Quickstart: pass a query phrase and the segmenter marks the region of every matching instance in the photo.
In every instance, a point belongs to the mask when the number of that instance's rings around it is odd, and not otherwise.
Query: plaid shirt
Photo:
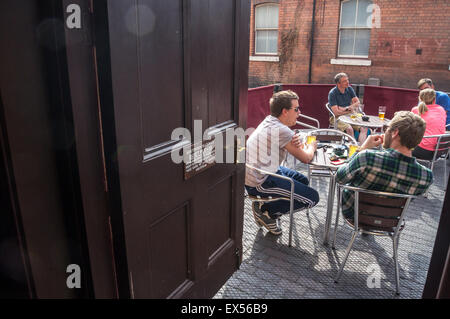
[[[424,194],[433,181],[433,175],[431,170],[418,163],[414,157],[408,157],[390,148],[386,150],[365,150],[353,156],[349,162],[338,169],[336,177],[336,181],[341,184],[348,184],[351,186],[372,190],[415,195]],[[353,201],[354,203],[354,191],[344,190],[342,196],[342,212],[347,217],[352,217],[354,212]]]

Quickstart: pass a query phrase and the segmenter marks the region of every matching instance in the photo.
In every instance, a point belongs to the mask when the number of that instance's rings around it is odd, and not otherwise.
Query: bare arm
[[[384,134],[382,135],[372,135],[368,136],[368,137],[363,144],[360,149],[361,151],[367,149],[375,148],[379,146],[383,143],[384,139]]]
[[[352,104],[349,107],[355,111],[356,111],[358,106],[359,106],[360,102],[359,98],[357,97],[352,98],[352,102],[351,100]]]
[[[302,162],[304,163],[308,163],[313,159],[315,151],[316,151],[317,147],[317,142],[315,142],[311,144],[305,145],[303,143],[302,147],[298,147],[294,145],[291,140],[285,147],[286,150],[291,154]]]
[[[331,106],[331,108],[333,112],[335,115],[336,116],[346,115],[347,114],[352,113],[352,110],[349,108],[345,107],[341,107],[337,105],[333,105],[335,106]]]
[[[350,106],[346,107],[342,107],[337,105],[331,106],[331,108],[335,116],[339,116],[349,114],[357,110],[358,105],[359,107],[360,101],[358,97],[354,97],[351,101],[352,104]]]

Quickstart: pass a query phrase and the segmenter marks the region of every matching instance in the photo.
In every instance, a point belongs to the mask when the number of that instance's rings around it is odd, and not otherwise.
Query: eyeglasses
[[[294,109],[295,112],[298,112],[299,111],[299,107],[301,106],[296,106],[298,107],[292,108],[290,109]]]

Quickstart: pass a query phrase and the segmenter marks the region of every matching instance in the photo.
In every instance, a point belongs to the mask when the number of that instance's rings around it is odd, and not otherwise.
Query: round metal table
[[[338,120],[348,124],[361,126],[363,127],[367,127],[375,129],[375,132],[378,128],[382,132],[384,131],[382,126],[388,125],[390,121],[390,120],[385,118],[384,120],[380,120],[378,116],[369,115],[365,115],[369,117],[369,121],[364,121],[362,120],[362,116],[355,116],[357,117],[353,119],[348,115],[343,115],[337,118],[337,120]]]

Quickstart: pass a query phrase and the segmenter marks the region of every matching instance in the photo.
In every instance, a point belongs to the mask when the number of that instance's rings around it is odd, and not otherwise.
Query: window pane
[[[370,30],[357,30],[356,32],[355,45],[355,50],[354,55],[359,55],[368,56],[370,40]]]
[[[369,11],[371,12],[367,12],[368,6],[373,2],[370,0],[359,0],[358,3],[358,12],[356,25],[359,27],[371,27],[371,21],[369,21],[369,25],[367,22],[372,13],[372,10]]]
[[[277,48],[278,32],[276,31],[268,31],[268,49],[267,53],[277,53]]]
[[[354,34],[356,32],[353,30],[342,30],[340,31],[339,46],[339,51],[338,55],[353,55]]]
[[[356,7],[357,1],[355,0],[349,0],[351,1],[346,1],[342,2],[341,23],[341,27],[354,27],[355,25],[356,11]]]
[[[272,53],[276,54],[277,52],[277,48],[278,32],[276,31],[256,31],[255,53]]]
[[[255,36],[256,36],[255,53],[265,53],[266,51],[267,37],[268,31],[256,31]]]
[[[257,29],[260,28],[278,28],[278,6],[264,5],[262,6],[257,6],[255,12],[255,25]]]
[[[257,6],[255,12],[255,24],[256,28],[264,28],[267,15],[267,6]]]
[[[278,6],[268,6],[268,27],[273,28],[278,28]]]

